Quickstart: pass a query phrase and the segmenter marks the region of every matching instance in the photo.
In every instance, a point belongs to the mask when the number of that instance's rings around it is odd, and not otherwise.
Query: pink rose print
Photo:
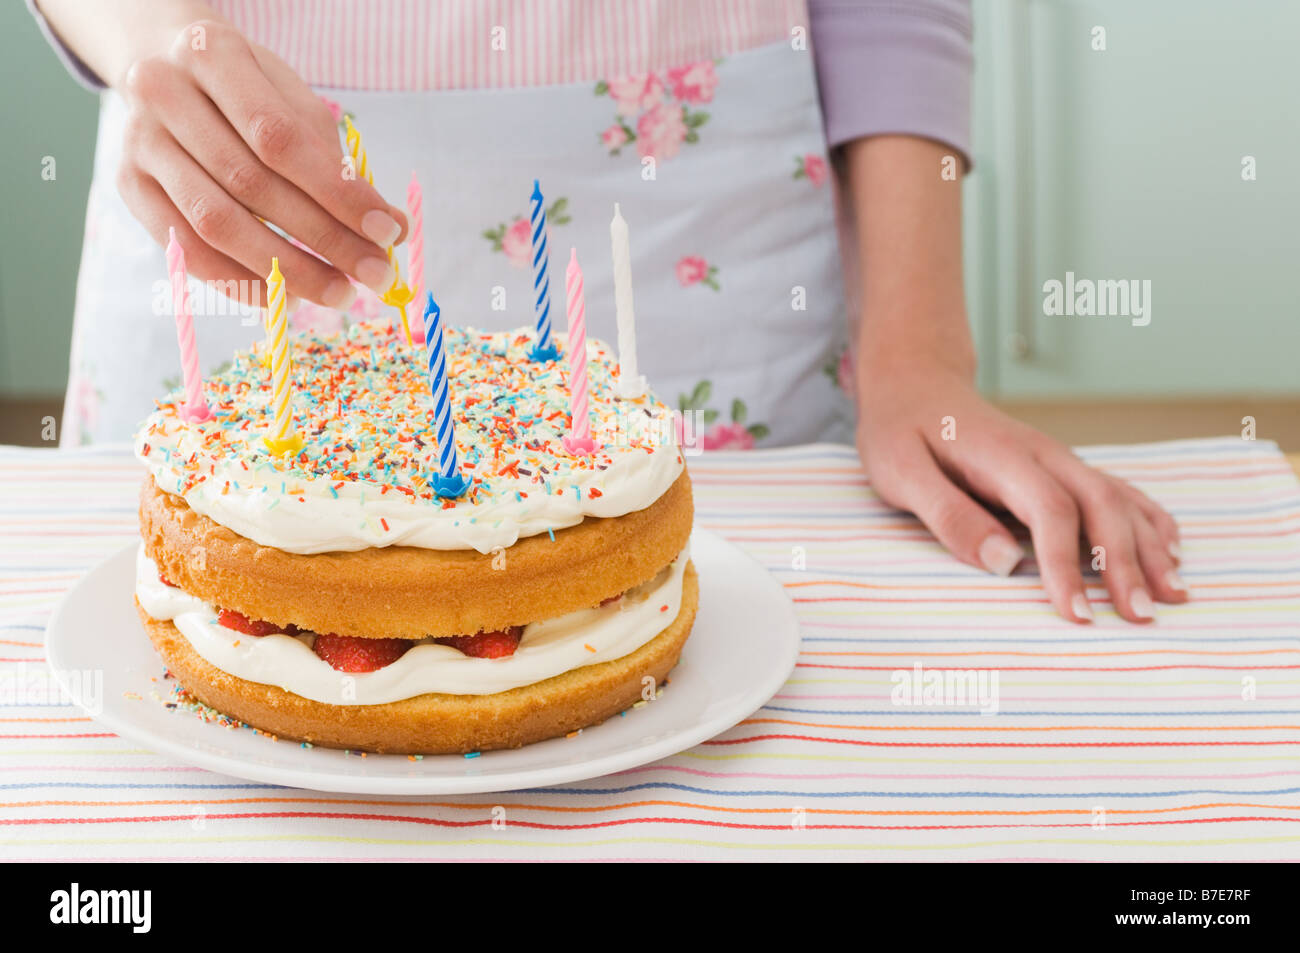
[[[824,184],[828,176],[828,166],[824,157],[813,153],[809,153],[801,157],[795,156],[796,168],[792,177],[796,179],[805,178],[809,180],[814,187],[819,187]]]
[[[656,74],[652,72],[641,76],[636,76],[609,81],[604,85],[615,102],[617,114],[623,117],[631,117],[658,104],[662,97],[664,89],[662,83]]]
[[[638,151],[642,157],[652,156],[658,159],[668,159],[677,155],[688,134],[684,106],[661,103],[642,115],[637,123]]]
[[[523,215],[517,215],[508,226],[503,223],[482,232],[483,237],[492,243],[493,251],[502,252],[513,267],[526,268],[530,265],[532,257],[531,242],[531,226],[528,218]],[[549,240],[551,227],[565,225],[573,221],[567,211],[568,199],[560,196],[546,210]]]
[[[755,444],[755,439],[748,429],[742,424],[738,423],[715,425],[702,436],[701,444],[704,450],[745,450],[752,449]]]
[[[629,141],[630,132],[626,126],[616,122],[605,130],[601,135],[601,141],[614,155]]]
[[[720,415],[718,410],[705,406],[709,401],[712,390],[711,381],[703,380],[698,383],[690,395],[679,394],[679,416],[677,420],[677,439],[685,447],[697,447],[704,450],[751,450],[756,443],[771,433],[765,424],[746,424],[748,412],[745,402],[738,398],[731,403],[731,423],[716,423]],[[691,419],[688,427],[686,418],[689,414]],[[701,433],[704,426],[710,428]]]
[[[684,256],[675,267],[675,273],[678,280],[683,287],[688,287],[694,284],[701,283],[710,287],[717,292],[721,289],[717,280],[718,268],[708,263],[704,258],[697,256]]]
[[[832,359],[824,365],[823,370],[827,377],[845,394],[851,396],[855,395],[855,384],[852,354],[849,346],[844,346],[838,359]]]
[[[602,80],[596,84],[595,95],[612,97],[615,107],[614,122],[598,135],[601,143],[611,156],[618,156],[624,147],[635,141],[640,156],[664,160],[677,156],[683,143],[692,144],[699,142],[698,129],[708,121],[710,113],[690,107],[712,102],[718,79],[714,61],[703,61],[668,70],[662,79],[655,73],[615,80]]]
[[[684,103],[695,104],[708,103],[712,101],[714,91],[718,83],[717,75],[712,61],[707,60],[684,67],[668,69],[666,79],[674,97]]]
[[[523,268],[529,264],[531,257],[531,239],[529,223],[526,219],[520,218],[515,220],[505,233],[502,240],[502,250],[513,266]]]
[[[851,353],[847,347],[841,357],[837,370],[837,382],[845,393],[852,394],[854,390],[854,379]]]

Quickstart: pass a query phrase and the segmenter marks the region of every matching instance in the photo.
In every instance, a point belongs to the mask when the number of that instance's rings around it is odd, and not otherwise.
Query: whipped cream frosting
[[[587,517],[617,517],[649,506],[670,487],[684,469],[670,410],[650,395],[631,400],[618,397],[618,360],[601,340],[587,340],[592,435],[599,448],[588,458],[570,455],[560,443],[569,426],[568,361],[535,362],[528,357],[533,335],[526,331],[490,333],[451,328],[447,334],[448,368],[457,446],[463,474],[474,482],[462,499],[442,500],[428,486],[438,462],[424,344],[411,345],[377,325],[358,324],[336,335],[292,334],[294,425],[306,443],[301,454],[275,457],[262,442],[272,425],[270,372],[255,352],[238,352],[230,367],[204,380],[214,419],[192,424],[178,414],[185,397],[179,390],[161,402],[136,434],[135,451],[161,489],[182,496],[193,510],[260,544],[302,554],[401,545],[443,550],[472,548],[484,554],[527,537],[577,524]]]
[[[346,673],[335,670],[312,651],[313,635],[274,634],[257,638],[217,624],[217,610],[200,599],[161,582],[156,564],[145,554],[143,544],[137,554],[136,595],[142,608],[155,619],[172,622],[199,655],[220,670],[249,681],[271,685],[315,701],[338,705],[384,704],[428,693],[475,695],[490,694],[538,682],[585,666],[617,659],[634,652],[663,631],[677,616],[681,608],[683,577],[690,553],[684,552],[653,579],[623,594],[617,602],[525,626],[516,653],[503,659],[468,657],[455,648],[428,641],[420,642],[393,663],[374,672]]]

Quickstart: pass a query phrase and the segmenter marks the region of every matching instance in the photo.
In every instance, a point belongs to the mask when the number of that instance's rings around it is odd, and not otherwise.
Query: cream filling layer
[[[155,619],[172,622],[199,655],[215,667],[238,678],[274,686],[315,701],[338,705],[386,704],[428,693],[486,695],[536,683],[588,665],[614,660],[632,653],[666,629],[679,614],[688,549],[649,582],[626,592],[615,604],[575,612],[525,626],[517,652],[504,659],[485,659],[466,656],[457,649],[429,641],[419,642],[394,663],[372,673],[339,673],[312,652],[313,635],[293,636],[282,634],[254,637],[217,624],[217,610],[199,599],[160,581],[157,567],[140,546],[137,558],[136,595],[143,610]]]

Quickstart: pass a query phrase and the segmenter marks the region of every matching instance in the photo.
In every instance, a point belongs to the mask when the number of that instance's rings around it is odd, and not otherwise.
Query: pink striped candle
[[[422,191],[416,174],[413,170],[407,193],[407,206],[409,221],[408,252],[408,272],[414,301],[418,302],[423,299],[423,236]],[[421,320],[418,306],[411,318],[412,323],[411,334],[417,338],[423,337],[423,325],[415,326]]]
[[[202,376],[200,371],[196,341],[186,282],[186,268],[184,252],[177,240],[174,228],[170,228],[166,256],[171,283],[173,307],[181,359],[186,400],[180,411],[180,417],[189,422],[200,422],[212,419],[213,415],[204,397]]]
[[[591,454],[596,446],[590,435],[586,338],[585,325],[585,305],[582,273],[576,255],[576,248],[572,248],[566,272],[566,290],[568,325],[567,349],[570,368],[570,393],[571,415],[570,433],[562,438],[563,445],[570,453],[580,456]]]

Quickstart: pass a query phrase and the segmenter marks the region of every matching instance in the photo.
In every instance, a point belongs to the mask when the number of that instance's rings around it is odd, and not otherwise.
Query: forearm
[[[98,0],[90,4],[82,0],[37,0],[37,6],[62,41],[109,86],[118,88],[131,65],[146,56],[166,51],[185,25],[201,19],[223,19],[203,0]]]
[[[951,149],[935,141],[910,136],[892,135],[859,139],[846,145],[847,179],[857,231],[858,270],[862,287],[859,315],[859,361],[882,368],[920,358],[942,361],[968,375],[974,374],[975,356],[964,304],[961,229],[961,181],[941,174]]]

